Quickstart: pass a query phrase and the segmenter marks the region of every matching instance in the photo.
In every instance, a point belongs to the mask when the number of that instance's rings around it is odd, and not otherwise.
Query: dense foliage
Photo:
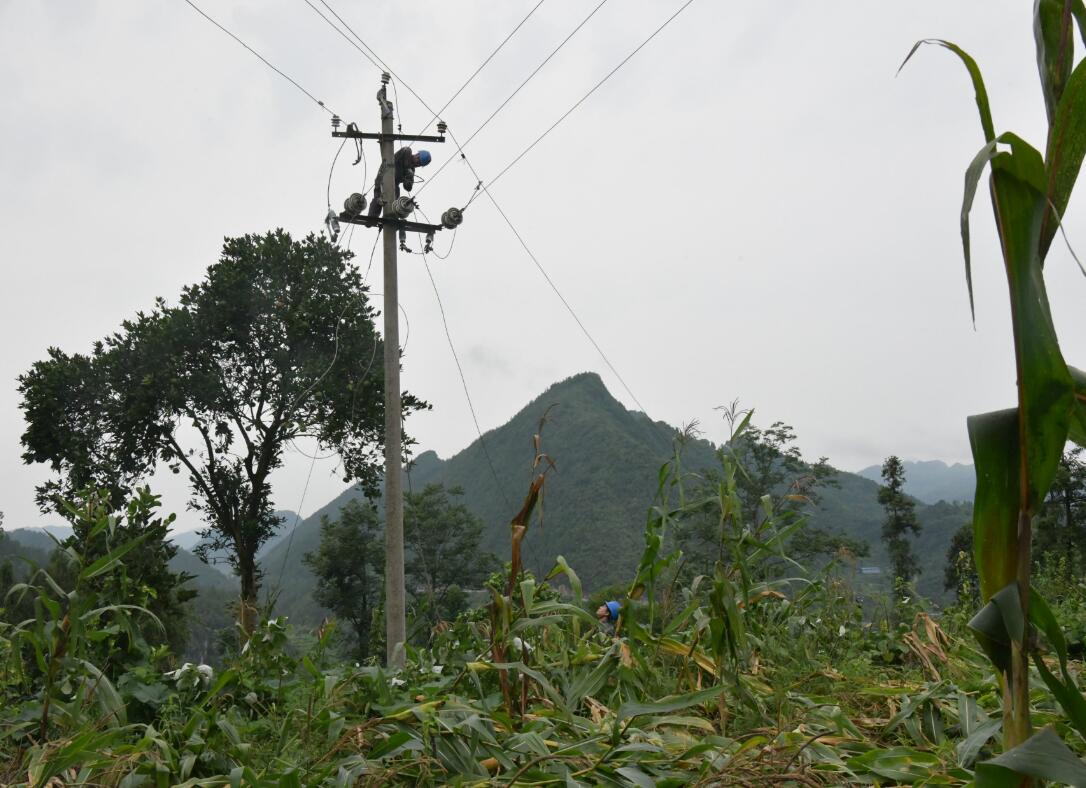
[[[510,492],[504,496],[496,487],[481,441],[444,461],[431,452],[420,454],[410,472],[410,487],[419,491],[432,482],[463,489],[462,503],[484,522],[480,549],[501,555],[508,540],[509,521],[515,509],[511,490],[528,484],[530,468],[525,458],[525,439],[548,408],[547,443],[556,460],[557,472],[548,484],[543,527],[527,534],[524,561],[538,576],[548,572],[559,554],[575,560],[589,593],[623,583],[638,564],[641,540],[640,524],[661,464],[670,452],[661,436],[678,433],[668,424],[648,422],[642,414],[628,410],[610,394],[597,374],[587,373],[556,383],[503,425],[483,435],[498,480],[508,481]],[[881,575],[864,576],[872,592],[889,593],[888,554],[879,534],[884,512],[877,499],[877,483],[838,469],[832,476],[833,483],[816,487],[817,501],[808,496],[778,501],[781,509],[799,510],[809,519],[789,549],[797,560],[819,562],[843,546],[866,566],[883,567]],[[282,543],[269,552],[263,563],[275,583],[282,572],[282,586],[294,592],[280,597],[276,609],[296,623],[318,624],[324,614],[308,592],[316,581],[300,557],[319,548],[321,516],[335,519],[347,501],[365,499],[361,491],[351,488],[297,525],[289,552]],[[915,504],[922,528],[913,548],[928,561],[915,586],[922,595],[937,601],[951,601],[942,584],[943,560],[952,534],[971,517],[970,503]],[[718,466],[721,447],[691,436],[684,452],[686,467],[707,475]],[[806,464],[796,475],[787,476],[775,493],[788,492],[793,481],[805,482]],[[803,439],[793,439],[790,450]]]
[[[290,440],[306,433],[340,454],[346,476],[374,490],[380,468],[383,421],[383,377],[373,360],[381,355],[366,288],[357,269],[349,263],[350,254],[313,235],[298,243],[279,232],[226,240],[220,261],[209,267],[205,281],[184,288],[176,307],[159,300],[151,311],[124,322],[120,331],[95,344],[91,355],[69,355],[55,348],[19,379],[27,428],[22,437],[25,462],[48,463],[59,476],[38,489],[42,506],[53,506],[56,494],[93,486],[109,489],[115,504],[120,490],[150,475],[159,462],[188,475],[192,492],[190,507],[204,515],[205,551],[225,551],[241,580],[241,620],[247,633],[255,623],[259,574],[255,555],[280,524],[273,508],[269,479]],[[403,407],[409,411],[422,405],[406,394]]]
[[[904,494],[905,476],[901,460],[896,456],[889,456],[882,465],[882,476],[885,483],[879,489],[878,498],[887,513],[882,528],[882,535],[890,556],[890,569],[896,595],[900,596],[912,580],[921,570],[921,565],[912,548],[910,537],[919,533],[921,529],[915,511],[915,504]]]
[[[1035,0],[1033,32],[1048,129],[1044,155],[1015,132],[997,134],[981,69],[969,54],[953,43],[937,40],[917,42],[906,61],[925,43],[938,45],[954,53],[965,66],[973,86],[984,142],[966,170],[964,199],[960,216],[967,288],[973,306],[969,221],[975,194],[985,168],[990,170],[989,189],[1008,287],[1016,373],[1014,407],[969,417],[968,428],[977,476],[972,543],[982,599],[987,603],[969,624],[992,663],[1002,695],[1004,757],[981,766],[986,780],[1030,785],[1035,778],[1086,784],[1086,768],[1051,730],[1035,732],[1031,712],[1031,673],[1034,669],[1070,717],[1080,736],[1086,736],[1086,701],[1068,668],[1065,635],[1048,602],[1033,585],[1033,531],[1036,519],[1054,483],[1067,441],[1086,446],[1086,373],[1066,364],[1049,307],[1044,271],[1045,262],[1076,183],[1086,150],[1086,59],[1075,63],[1076,34],[1086,44],[1086,8],[1080,0]],[[1058,672],[1045,664],[1044,640],[1059,656]]]
[[[384,559],[383,534],[377,512],[372,505],[351,500],[341,511],[337,520],[321,517],[321,544],[317,551],[306,554],[304,560],[318,579],[313,594],[316,601],[333,613],[350,632],[353,653],[357,659],[364,660],[376,652],[371,648],[371,633],[374,627],[374,615],[380,604],[384,579]]]
[[[696,781],[755,786],[927,781],[931,784],[964,784],[998,732],[997,697],[986,684],[982,658],[957,635],[961,616],[945,617],[946,630],[921,611],[899,629],[864,622],[861,606],[835,563],[812,575],[791,562],[784,548],[804,521],[770,516],[751,524],[744,516],[736,484],[742,468],[725,453],[711,495],[704,476],[684,470],[681,450],[659,475],[659,487],[645,525],[642,556],[622,595],[622,616],[613,635],[600,630],[574,567],[561,558],[544,581],[521,568],[519,550],[544,482],[535,480],[512,544],[512,568],[494,578],[488,607],[464,613],[423,648],[409,648],[406,669],[396,673],[336,656],[334,623],[328,622],[314,638],[294,633],[283,619],[266,620],[220,669],[177,662],[138,637],[138,621],[153,620],[130,584],[93,582],[120,572],[141,543],[138,538],[93,561],[73,551],[74,586],[63,590],[41,571],[15,592],[34,596],[37,618],[0,625],[0,755],[9,765],[0,782],[33,784],[161,785],[542,784],[678,785]],[[667,533],[709,511],[724,524],[725,552],[710,574],[684,579]],[[97,498],[74,506],[87,533],[102,534],[117,522]],[[1049,701],[1038,702],[1037,719],[1063,725]]]
[[[468,607],[466,591],[480,588],[492,572],[499,568],[496,557],[479,549],[483,524],[459,499],[464,492],[458,488],[447,489],[441,484],[428,484],[422,491],[406,493],[404,517],[406,555],[405,570],[414,604],[414,617],[417,623],[428,625],[431,629],[443,621],[450,621]]]

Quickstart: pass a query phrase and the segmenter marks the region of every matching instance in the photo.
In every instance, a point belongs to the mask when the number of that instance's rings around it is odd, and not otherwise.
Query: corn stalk
[[[985,141],[966,171],[961,227],[970,308],[974,311],[968,221],[979,180],[986,168],[990,171],[989,188],[1009,290],[1017,377],[1017,406],[968,418],[968,428],[977,476],[974,516],[975,557],[982,596],[987,604],[969,624],[995,667],[1003,695],[1004,758],[1017,752],[1018,759],[978,766],[978,783],[1017,784],[1036,778],[1061,779],[1046,772],[1057,757],[1055,747],[1067,748],[1054,736],[1032,736],[1029,708],[1029,665],[1030,657],[1073,721],[1086,726],[1086,705],[1067,673],[1061,631],[1044,602],[1030,589],[1032,522],[1055,477],[1060,456],[1069,438],[1083,444],[1086,432],[1086,375],[1065,364],[1050,311],[1043,275],[1044,262],[1067,205],[1086,150],[1086,64],[1073,67],[1074,22],[1086,39],[1086,11],[1081,0],[1036,0],[1034,25],[1041,84],[1048,116],[1046,156],[1011,131],[996,135],[986,89],[978,65],[964,50],[945,40],[927,40],[916,43],[905,62],[925,43],[951,50],[965,64],[972,81]],[[1045,634],[1061,658],[1061,679],[1049,672],[1035,651],[1035,627]],[[1075,768],[1086,769],[1073,755]]]

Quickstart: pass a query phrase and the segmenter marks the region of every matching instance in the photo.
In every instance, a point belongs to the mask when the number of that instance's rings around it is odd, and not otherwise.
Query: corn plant
[[[1074,64],[1075,26],[1086,41],[1086,11],[1081,0],[1036,0],[1034,11],[1034,28],[1042,91],[1049,121],[1045,156],[1014,132],[996,133],[985,85],[978,65],[962,48],[943,40],[927,40],[916,43],[905,62],[925,43],[948,48],[964,63],[971,77],[985,142],[966,170],[961,229],[971,310],[973,301],[968,217],[982,173],[989,168],[989,187],[1009,290],[1017,377],[1017,404],[1013,408],[969,417],[968,428],[977,476],[974,516],[974,551],[984,606],[970,625],[996,670],[1002,693],[1005,755],[978,767],[978,780],[1010,785],[1037,777],[1081,784],[1086,778],[1086,768],[1049,730],[1033,735],[1030,716],[1029,671],[1030,659],[1079,732],[1086,736],[1086,703],[1067,669],[1065,637],[1046,603],[1030,586],[1032,523],[1053,481],[1066,441],[1086,444],[1086,374],[1067,365],[1061,353],[1048,302],[1042,268],[1069,201],[1086,149],[1086,64]],[[1040,655],[1035,634],[1040,630],[1058,654],[1060,676],[1054,675]]]

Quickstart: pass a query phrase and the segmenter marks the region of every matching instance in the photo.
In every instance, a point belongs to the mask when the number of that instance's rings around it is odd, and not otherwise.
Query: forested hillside
[[[973,500],[976,483],[975,467],[971,464],[954,463],[950,465],[938,460],[928,461],[905,461],[903,464],[906,476],[905,492],[925,503],[933,504],[941,501],[956,502],[969,502]],[[881,465],[872,465],[857,472],[858,475],[881,483]]]
[[[419,455],[406,477],[405,487],[416,490],[434,482],[464,488],[464,503],[486,523],[482,549],[507,559],[510,519],[520,505],[532,477],[533,438],[543,417],[542,449],[557,465],[547,482],[542,527],[532,526],[523,547],[525,564],[538,575],[545,574],[561,554],[576,566],[586,589],[601,588],[628,579],[642,550],[646,511],[652,502],[659,466],[669,458],[676,429],[624,408],[608,391],[598,375],[586,372],[555,384],[516,414],[508,423],[483,435],[486,451],[479,440],[445,461],[429,450]],[[301,559],[320,545],[320,516],[334,518],[341,507],[361,494],[351,488],[299,524],[292,540],[287,537],[265,555],[266,591],[281,591],[278,609],[298,621],[319,622],[323,613],[309,595],[315,581]],[[810,509],[811,524],[832,533],[840,533],[868,542],[872,552],[861,564],[881,567],[887,563],[880,530],[884,512],[877,499],[878,483],[841,471],[835,478],[837,485],[821,489],[819,505]],[[943,599],[943,565],[952,534],[971,516],[969,506],[942,504],[930,506],[917,502],[917,513],[923,527],[914,547],[925,559],[917,589],[931,598]],[[685,445],[684,468],[699,471],[716,466],[715,447],[706,440],[692,440]]]
[[[236,590],[237,584],[232,578],[203,562],[188,550],[178,546],[177,553],[169,564],[171,571],[184,572],[194,576],[192,583],[193,587],[221,590]],[[8,549],[11,555],[21,555],[39,565],[45,565],[56,544],[44,530],[23,528],[4,532],[9,542]],[[51,535],[60,541],[71,535],[71,528],[54,527],[50,529]],[[0,552],[0,560],[4,554]]]

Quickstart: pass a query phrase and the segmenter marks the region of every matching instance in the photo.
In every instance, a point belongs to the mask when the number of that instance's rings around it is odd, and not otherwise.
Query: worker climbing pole
[[[382,162],[375,185],[370,211],[366,211],[366,197],[354,192],[344,201],[344,210],[338,214],[330,209],[326,221],[333,242],[338,235],[340,222],[376,228],[384,234],[384,325],[385,457],[384,491],[386,551],[385,575],[386,589],[386,656],[389,667],[402,667],[405,658],[406,622],[404,563],[402,469],[402,424],[397,267],[397,234],[404,250],[407,231],[425,233],[427,252],[432,246],[434,235],[442,229],[453,229],[463,221],[462,210],[452,207],[442,214],[442,224],[434,225],[409,220],[417,206],[412,197],[398,194],[400,184],[411,192],[415,167],[428,165],[431,157],[428,151],[413,152],[408,146],[394,154],[394,142],[405,141],[444,143],[445,122],[438,122],[438,136],[407,135],[394,133],[394,107],[387,97],[388,73],[383,73],[377,99],[381,114],[381,131],[377,133],[360,132],[353,123],[340,132],[341,119],[337,116],[332,117],[333,137],[356,139],[360,146],[363,139],[379,140]]]

